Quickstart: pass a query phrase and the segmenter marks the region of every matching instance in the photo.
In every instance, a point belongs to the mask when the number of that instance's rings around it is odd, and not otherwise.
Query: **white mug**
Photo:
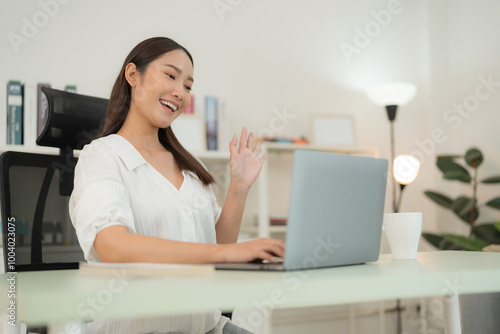
[[[385,213],[383,222],[384,228],[390,247],[393,259],[416,259],[418,247],[422,226],[422,212],[414,212],[412,213]]]

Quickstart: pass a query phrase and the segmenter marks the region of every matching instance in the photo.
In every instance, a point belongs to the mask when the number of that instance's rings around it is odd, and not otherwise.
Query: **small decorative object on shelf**
[[[66,85],[64,89],[66,91],[74,93],[77,93],[77,89],[76,85]]]
[[[212,96],[206,96],[205,101],[205,119],[206,125],[207,147],[208,150],[218,150],[218,137],[217,114],[217,101],[216,97]]]
[[[22,129],[23,129],[22,119],[23,113],[23,108],[22,89],[20,81],[14,81],[12,80],[8,82],[7,95],[8,112],[7,113],[7,144],[16,145],[22,145],[23,143]]]
[[[285,226],[287,223],[287,217],[270,217],[270,224],[273,226]]]
[[[50,245],[63,244],[63,231],[62,226],[60,222],[54,223],[56,222],[44,222],[43,235],[42,244],[46,245]]]
[[[356,138],[354,126],[354,120],[352,116],[328,115],[311,115],[311,134],[312,142],[317,145],[333,145],[337,146],[346,145],[352,146],[356,145]]]
[[[195,100],[194,95],[191,95],[191,101],[189,106],[184,110],[184,114],[194,114],[195,107],[194,102],[195,104]]]
[[[255,140],[259,141],[266,142],[280,143],[301,144],[308,144],[309,142],[307,138],[303,136],[301,137],[294,137],[290,138],[284,137],[262,137]]]

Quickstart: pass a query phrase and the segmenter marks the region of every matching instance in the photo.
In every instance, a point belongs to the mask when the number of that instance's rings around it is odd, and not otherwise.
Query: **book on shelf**
[[[44,128],[46,119],[46,111],[48,103],[45,95],[40,88],[45,87],[51,88],[51,84],[43,83],[39,83],[37,86],[37,137],[40,135]]]
[[[226,101],[220,101],[218,110],[217,123],[218,128],[217,132],[218,142],[218,151],[229,151],[229,144],[230,140],[229,135],[227,124],[227,116]]]
[[[79,273],[86,276],[101,277],[109,277],[116,276],[132,278],[133,277],[169,276],[190,276],[209,275],[214,273],[215,269],[214,265],[208,264],[175,264],[153,263],[104,263],[91,261],[89,262],[79,262]]]
[[[286,226],[287,224],[287,217],[273,216],[271,217],[270,218],[270,225],[275,226]]]
[[[23,128],[23,108],[22,89],[21,82],[12,80],[8,82],[7,91],[7,103],[8,107],[7,114],[7,144],[14,145],[23,145],[23,136],[22,132]]]
[[[206,128],[207,146],[207,150],[218,150],[218,142],[217,133],[218,129],[217,124],[217,98],[214,96],[205,96],[205,118]]]
[[[76,85],[66,85],[64,89],[65,91],[73,93],[77,93],[77,89]]]
[[[37,122],[36,118],[37,112],[37,85],[34,83],[28,82],[23,84],[23,105],[24,111],[23,116],[23,141],[24,145],[32,146],[36,146],[37,130]]]
[[[194,95],[191,95],[191,100],[190,104],[184,111],[185,114],[194,114],[195,107],[194,102],[195,104],[195,100]]]

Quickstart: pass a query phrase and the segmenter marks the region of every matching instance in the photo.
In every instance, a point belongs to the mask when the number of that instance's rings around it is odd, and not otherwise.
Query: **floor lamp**
[[[410,83],[397,82],[393,83],[387,83],[374,86],[368,89],[367,93],[368,97],[374,104],[385,107],[390,124],[390,151],[391,155],[390,160],[391,165],[390,168],[393,172],[392,183],[392,204],[393,212],[398,212],[401,199],[402,192],[405,186],[399,182],[399,196],[397,196],[396,176],[394,173],[395,153],[394,126],[394,122],[396,118],[398,107],[404,105],[412,100],[416,93],[417,89],[415,85]],[[397,322],[397,332],[398,334],[402,332],[401,318],[401,303],[398,298],[396,302]]]
[[[390,160],[391,165],[390,168],[393,169],[393,164],[395,157],[395,150],[394,127],[398,107],[404,105],[413,99],[416,93],[417,89],[415,85],[410,83],[387,83],[371,87],[367,92],[368,97],[374,104],[385,107],[390,124],[390,151],[391,155]],[[393,212],[398,212],[397,197],[396,193],[397,191],[396,181],[394,177],[392,179],[392,202]]]

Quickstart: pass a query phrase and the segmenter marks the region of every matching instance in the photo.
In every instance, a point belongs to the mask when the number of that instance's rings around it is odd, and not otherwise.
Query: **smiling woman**
[[[243,128],[239,142],[235,134],[230,144],[230,159],[231,181],[223,208],[218,205],[211,187],[214,179],[201,163],[182,146],[173,133],[171,125],[191,102],[190,90],[193,84],[193,60],[188,51],[171,39],[158,37],[149,39],[137,45],[126,58],[112,91],[104,127],[99,137],[81,151],[75,171],[74,189],[70,201],[70,215],[85,257],[88,261],[111,262],[186,263],[247,262],[257,259],[275,261],[275,256],[284,257],[284,242],[272,239],[258,239],[243,243],[237,243],[244,207],[249,190],[259,174],[266,156],[259,157],[259,144],[253,147],[254,135]],[[86,325],[89,332],[123,333],[127,332],[224,333],[248,333],[230,323],[216,310],[202,314],[161,317],[148,322],[134,321],[93,322]]]
[[[135,115],[136,111],[149,110],[145,113],[147,117],[151,106],[146,104],[148,95],[157,86],[171,82],[185,85],[185,89],[188,94],[194,82],[193,77],[193,69],[194,63],[190,52],[171,39],[158,37],[146,40],[137,45],[130,53],[125,60],[113,88],[106,118],[100,137],[116,133],[120,130],[123,135],[128,125],[123,129],[125,118],[129,119],[128,123],[132,125],[137,118],[141,124],[140,115]],[[179,167],[194,172],[206,186],[213,183],[214,179],[199,162],[179,143],[170,126],[174,119],[188,107],[191,101],[181,89],[175,99],[182,99],[182,105],[179,110],[180,103],[161,98],[161,93],[156,101],[153,96],[153,103],[164,101],[172,104],[178,108],[174,111],[167,107],[172,114],[169,119],[165,120],[164,126],[159,126],[158,137],[162,145],[173,154]],[[187,73],[182,78],[182,69],[175,65],[178,60]]]

